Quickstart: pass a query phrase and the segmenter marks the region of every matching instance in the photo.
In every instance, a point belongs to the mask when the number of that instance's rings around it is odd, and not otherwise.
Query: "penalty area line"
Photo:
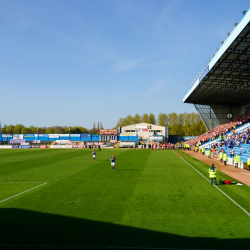
[[[212,185],[224,195],[237,206],[250,217],[250,213],[247,211],[242,207],[235,201],[223,191],[218,187],[216,186],[218,185]],[[197,172],[205,179],[209,182],[210,182],[209,179],[208,179],[194,167],[183,158],[182,158],[173,150],[171,150],[190,166]]]
[[[43,183],[39,185],[27,190],[16,195],[10,197],[1,201],[0,202],[0,203],[4,202],[13,198],[21,195],[35,189],[44,185],[48,183],[46,182],[44,183]]]

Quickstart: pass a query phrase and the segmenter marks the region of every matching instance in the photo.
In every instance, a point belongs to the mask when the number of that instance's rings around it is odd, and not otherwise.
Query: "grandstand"
[[[230,157],[230,151],[234,148],[235,154],[239,154],[245,163],[250,155],[250,146],[249,141],[250,135],[249,131],[250,125],[250,45],[250,8],[243,12],[243,18],[237,23],[235,23],[235,27],[222,44],[215,55],[208,62],[196,78],[191,89],[187,93],[183,100],[184,103],[192,103],[200,115],[208,131],[204,134],[191,139],[188,142],[189,146],[199,144],[199,148],[210,148],[214,147],[218,150],[224,150]]]
[[[224,123],[228,122],[250,110],[250,38],[250,11],[248,9],[239,23],[235,23],[235,27],[229,35],[226,40],[222,42],[222,45],[217,52],[209,62],[199,74],[192,87],[186,95],[183,100],[184,103],[192,103],[195,107],[200,115],[207,129],[212,129]]]

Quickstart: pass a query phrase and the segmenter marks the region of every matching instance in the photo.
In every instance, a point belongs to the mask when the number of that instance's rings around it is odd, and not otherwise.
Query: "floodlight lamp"
[[[208,60],[209,63],[211,60]]]
[[[218,51],[219,49],[220,48],[215,49]]]
[[[214,54],[211,56],[214,57]]]
[[[200,71],[199,74],[202,74]]]
[[[204,65],[205,67],[209,65],[206,65],[208,64]]]
[[[204,71],[204,69],[201,70]]]
[[[243,12],[242,10],[242,14],[245,15],[246,11],[245,9]]]
[[[222,45],[224,42],[225,41],[221,41]]]
[[[234,26],[237,26],[238,24],[238,22],[234,23]]]

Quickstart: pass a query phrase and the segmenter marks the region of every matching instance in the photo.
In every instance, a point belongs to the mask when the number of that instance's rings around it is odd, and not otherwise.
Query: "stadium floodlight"
[[[242,10],[242,14],[245,15],[246,11],[245,9],[243,12]]]
[[[196,81],[198,79],[193,79]]]
[[[204,65],[205,67],[209,65],[206,65],[208,64]]]
[[[214,54],[211,56],[214,57]]]
[[[225,41],[221,41],[222,45],[224,42]]]
[[[234,23],[234,26],[237,26],[238,24],[238,22]]]
[[[192,87],[194,84],[191,84]]]
[[[227,34],[229,37],[230,33],[230,32],[228,32]]]
[[[202,74],[200,71],[199,74]]]
[[[195,83],[194,81],[193,83]]]
[[[209,63],[211,60],[208,60]]]
[[[220,48],[215,49],[218,51],[219,49]]]
[[[204,69],[201,70],[204,71]]]

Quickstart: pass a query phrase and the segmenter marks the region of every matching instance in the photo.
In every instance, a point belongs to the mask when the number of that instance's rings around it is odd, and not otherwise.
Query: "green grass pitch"
[[[96,153],[96,162],[92,158],[92,153],[87,149],[23,149],[15,150],[0,150],[0,249],[131,249],[250,249],[250,216],[237,206],[233,201],[250,213],[250,188],[244,185],[218,186],[225,194],[220,191],[190,166],[191,165],[208,179],[208,170],[209,166],[183,153],[184,160],[171,150],[154,150],[106,149]],[[111,153],[116,156],[116,171],[112,171],[110,161]],[[219,171],[216,179],[232,179]]]

